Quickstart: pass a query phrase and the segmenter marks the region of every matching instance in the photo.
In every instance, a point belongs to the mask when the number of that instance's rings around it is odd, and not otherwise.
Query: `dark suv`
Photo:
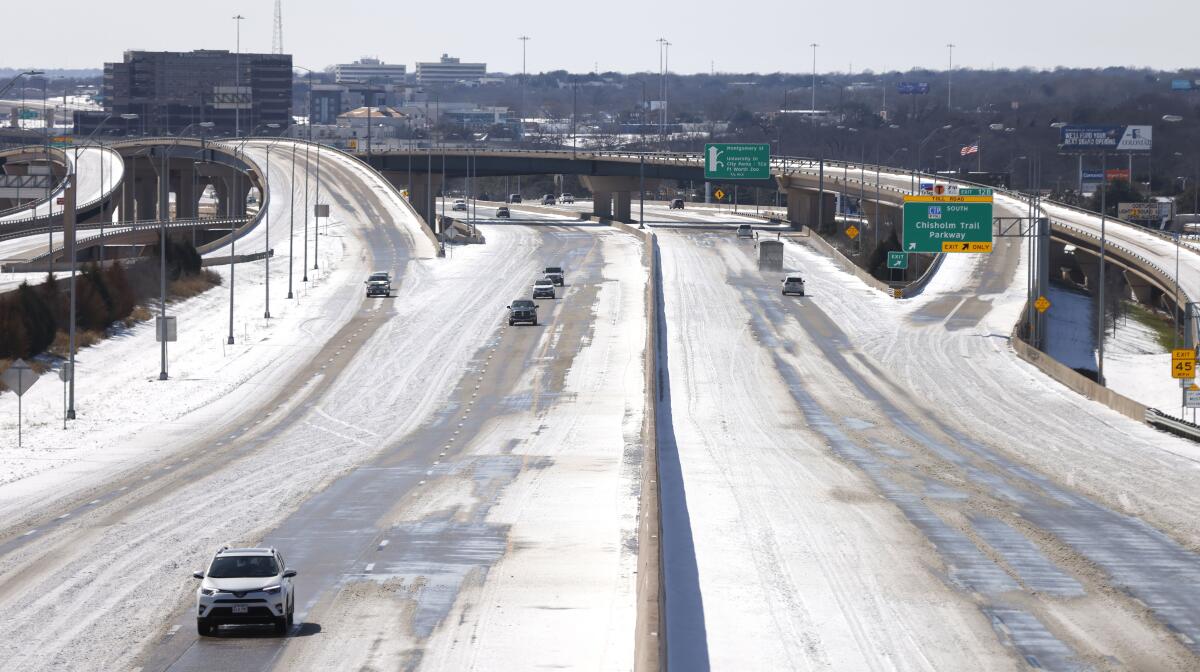
[[[514,301],[508,308],[509,312],[508,321],[509,327],[519,323],[531,324],[535,326],[538,325],[537,310],[537,305],[531,300],[524,299]]]

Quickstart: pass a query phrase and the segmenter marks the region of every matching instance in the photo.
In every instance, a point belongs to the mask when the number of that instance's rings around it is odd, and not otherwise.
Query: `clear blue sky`
[[[767,2],[607,0],[603,2],[491,1],[283,0],[284,46],[298,64],[316,68],[369,55],[412,67],[417,60],[435,60],[444,52],[472,61],[486,61],[491,71],[521,71],[521,35],[528,35],[528,69],[532,72],[559,69],[583,72],[593,70],[658,71],[660,36],[670,40],[670,70],[683,73],[707,71],[743,72],[810,71],[812,42],[819,43],[817,68],[822,71],[906,69],[915,66],[946,69],[948,42],[953,42],[955,67],[1054,67],[1141,66],[1165,69],[1200,67],[1200,1],[1016,0],[993,2],[812,2],[808,0],[771,0]],[[62,0],[52,4],[23,0],[4,1],[5,32],[0,67],[85,68],[120,59],[125,49],[175,50],[235,48],[234,16],[241,13],[243,51],[270,51],[274,0]]]

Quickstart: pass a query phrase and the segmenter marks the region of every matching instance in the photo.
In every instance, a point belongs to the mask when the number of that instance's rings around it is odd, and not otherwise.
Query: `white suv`
[[[277,635],[284,635],[293,622],[294,604],[293,578],[298,572],[287,568],[282,555],[273,548],[234,548],[222,547],[215,555],[206,572],[198,571],[193,573],[194,577],[202,580],[197,592],[197,631],[200,636],[215,636],[221,624],[248,623],[271,623]]]

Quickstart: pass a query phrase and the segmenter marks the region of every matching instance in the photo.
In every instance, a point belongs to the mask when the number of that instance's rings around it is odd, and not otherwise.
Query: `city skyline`
[[[953,67],[981,69],[1128,66],[1170,71],[1200,67],[1193,53],[1179,47],[1191,43],[1188,27],[1200,19],[1200,5],[1179,6],[1159,0],[1144,3],[1125,20],[1111,18],[1129,10],[1111,2],[1092,3],[1087,10],[1024,0],[1010,2],[1005,13],[914,11],[888,3],[810,9],[793,2],[762,13],[733,15],[728,6],[706,0],[690,5],[687,13],[621,0],[607,3],[605,13],[563,19],[561,4],[528,2],[521,13],[495,13],[493,5],[464,2],[466,21],[447,24],[439,6],[392,7],[359,0],[344,0],[333,17],[328,5],[305,0],[283,0],[284,49],[300,65],[319,69],[369,56],[411,67],[418,61],[436,60],[442,53],[488,64],[489,72],[519,73],[522,65],[521,34],[530,36],[525,57],[527,72],[574,71],[658,72],[662,53],[658,38],[669,40],[669,70],[681,74],[715,71],[732,73],[809,72],[812,67],[811,43],[816,41],[818,72],[904,71],[915,67],[941,71],[950,66],[947,43],[955,42]],[[8,38],[9,54],[0,66],[78,69],[99,68],[131,49],[180,51],[236,48],[232,15],[243,14],[241,47],[244,52],[270,52],[273,24],[273,0],[215,0],[202,12],[182,13],[175,4],[146,7],[136,0],[115,0],[99,5],[71,0],[63,4],[68,21],[57,20],[54,49],[46,49],[44,31],[14,31]],[[42,15],[30,4],[8,8],[7,15],[18,25],[38,21]],[[596,31],[594,44],[581,40],[582,26]],[[1129,22],[1153,26],[1152,30],[1128,31]],[[165,28],[186,21],[189,30],[173,33]],[[135,23],[124,19],[135,11],[143,18]],[[874,18],[868,25],[858,21],[863,15]]]

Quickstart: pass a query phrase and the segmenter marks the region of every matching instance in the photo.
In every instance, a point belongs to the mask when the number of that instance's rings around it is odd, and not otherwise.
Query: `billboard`
[[[1125,168],[1124,169],[1119,168],[1115,169],[1107,169],[1105,172],[1105,178],[1106,182],[1112,182],[1118,180],[1122,180],[1127,182],[1131,181],[1131,175],[1129,169]]]
[[[1168,202],[1149,202],[1145,203],[1118,203],[1118,217],[1123,220],[1132,221],[1136,220],[1145,221],[1158,221],[1164,219],[1169,219],[1172,215],[1172,204]]]
[[[1098,185],[1104,181],[1104,175],[1103,171],[1097,170],[1083,170],[1081,174],[1081,182],[1088,184]]]
[[[1193,89],[1193,84],[1191,80],[1183,79],[1174,79],[1171,83],[1171,90],[1176,91],[1187,91]]]
[[[929,93],[929,84],[926,82],[901,82],[897,84],[897,92],[902,95],[924,95]]]
[[[1068,125],[1061,128],[1061,141],[1060,146],[1064,149],[1091,150],[1141,151],[1150,151],[1152,146],[1152,126],[1146,125],[1121,126],[1073,125]]]

